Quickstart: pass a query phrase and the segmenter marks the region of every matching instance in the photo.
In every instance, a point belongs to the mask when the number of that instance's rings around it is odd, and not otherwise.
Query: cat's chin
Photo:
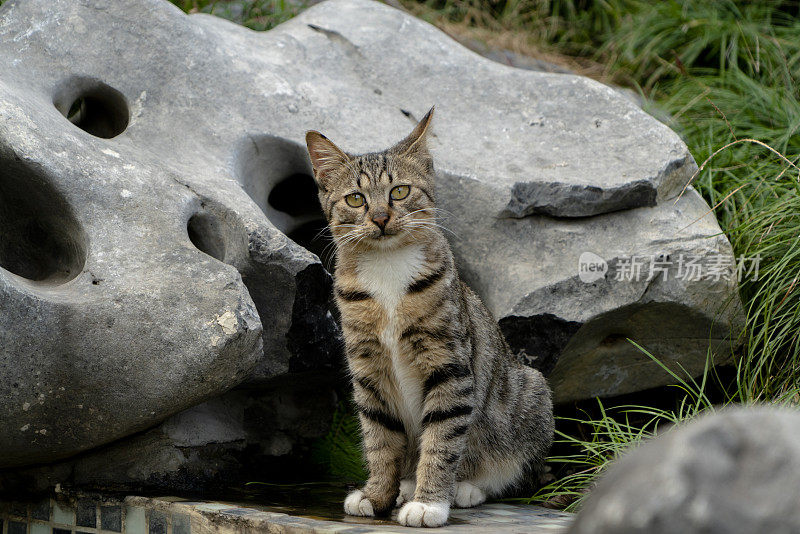
[[[361,242],[366,245],[368,247],[375,250],[390,250],[400,248],[409,245],[418,241],[418,240],[406,233],[401,231],[401,232],[394,234],[380,235]]]
[[[387,235],[380,235],[369,239],[367,245],[372,248],[384,250],[396,248],[402,244],[402,240],[398,234],[391,234]]]

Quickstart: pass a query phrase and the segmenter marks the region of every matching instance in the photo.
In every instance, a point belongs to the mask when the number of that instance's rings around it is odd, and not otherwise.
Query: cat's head
[[[382,152],[359,155],[348,155],[318,131],[307,132],[306,140],[322,207],[338,247],[349,247],[357,249],[382,248],[393,248],[424,239],[435,229],[434,204],[434,180],[433,161],[426,144],[426,139],[433,113],[432,107],[407,137],[394,146]]]

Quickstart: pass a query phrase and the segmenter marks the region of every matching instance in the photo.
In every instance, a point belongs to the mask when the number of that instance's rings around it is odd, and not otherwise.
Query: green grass
[[[800,41],[792,37],[800,30],[796,4],[781,2],[717,3],[666,1],[649,5],[611,35],[597,53],[610,54],[616,68],[624,71],[672,117],[669,124],[682,135],[702,169],[693,183],[712,206],[737,256],[761,257],[760,277],[757,281],[748,280],[740,287],[747,315],[747,327],[742,336],[744,347],[738,365],[736,402],[768,401],[796,394],[800,375],[800,292],[795,290],[800,266],[800,243],[796,237],[800,219],[800,170],[796,165],[800,155],[800,88],[796,81],[800,71]],[[686,26],[686,44],[667,28]]]
[[[294,1],[278,0],[169,0],[187,13],[203,13],[212,14],[232,21],[258,31],[268,30],[296,15],[306,7],[305,3],[301,0]]]
[[[344,402],[339,404],[334,416],[329,432],[323,438],[316,442],[312,452],[312,458],[330,478],[341,481],[365,481],[367,475],[362,455],[359,421],[351,406]]]

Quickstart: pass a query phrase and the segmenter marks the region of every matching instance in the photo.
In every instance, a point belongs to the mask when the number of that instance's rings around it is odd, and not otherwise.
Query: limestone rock
[[[673,534],[715,534],[792,533],[800,531],[800,509],[797,504],[800,485],[800,413],[785,409],[760,407],[732,409],[705,417],[684,427],[671,430],[627,454],[611,467],[588,499],[569,532],[573,534]]]
[[[167,2],[122,3],[6,2],[0,9],[0,216],[0,416],[0,467],[56,460],[148,428],[168,416],[233,387],[244,380],[263,380],[292,371],[327,370],[338,360],[337,329],[328,306],[330,279],[317,258],[277,229],[242,186],[261,189],[266,196],[273,188],[288,164],[295,175],[308,167],[301,145],[247,132],[232,112],[218,132],[206,110],[217,106],[206,93],[214,83],[188,64],[210,53],[206,47],[193,61],[186,58],[187,40],[198,39],[205,31]],[[206,72],[224,80],[224,54]],[[258,149],[276,146],[270,156],[278,161],[271,168]],[[263,172],[249,183],[239,172]],[[257,121],[269,124],[264,112]]]
[[[557,402],[627,393],[669,383],[673,380],[652,359],[626,340],[633,339],[669,367],[681,373],[679,365],[695,377],[703,371],[710,343],[720,364],[726,361],[741,318],[732,250],[704,200],[691,188],[678,201],[580,219],[561,219],[534,215],[522,219],[491,217],[493,189],[464,179],[458,186],[442,187],[440,194],[444,207],[455,214],[443,221],[454,232],[452,243],[462,276],[481,295],[498,320],[512,348],[547,374]],[[589,256],[606,270],[593,280],[581,275],[581,260]],[[703,268],[686,272],[689,261]],[[638,264],[638,273],[632,272],[631,265]]]

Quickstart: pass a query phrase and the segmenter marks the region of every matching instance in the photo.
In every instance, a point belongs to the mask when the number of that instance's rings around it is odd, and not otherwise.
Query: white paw
[[[353,490],[346,498],[344,502],[344,509],[346,514],[357,516],[373,517],[374,513],[372,504],[368,499],[364,498],[362,490]]]
[[[396,501],[396,506],[400,506],[406,502],[412,501],[416,486],[414,479],[404,479],[400,481],[399,494]]]
[[[454,506],[461,508],[468,508],[476,506],[486,501],[486,495],[482,490],[470,482],[464,481],[456,483],[454,499]]]
[[[448,518],[450,505],[446,502],[426,503],[415,501],[409,501],[400,510],[398,516],[398,522],[402,525],[407,526],[418,527],[422,526],[429,527],[438,527],[444,525]]]

